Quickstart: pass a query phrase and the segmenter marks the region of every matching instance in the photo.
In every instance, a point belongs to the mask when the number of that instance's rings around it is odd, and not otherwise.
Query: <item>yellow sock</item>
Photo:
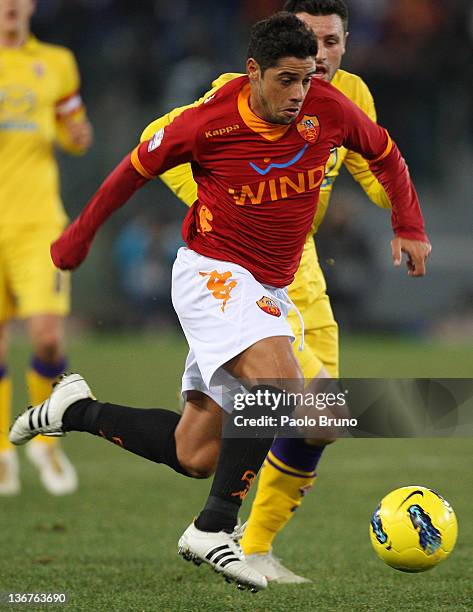
[[[12,385],[10,376],[5,376],[0,379],[0,452],[11,449],[12,446],[8,438],[8,434],[11,420]]]
[[[43,376],[34,369],[33,368],[29,368],[26,373],[26,379],[30,404],[34,406],[39,404],[49,397],[51,393],[53,384],[57,378],[57,376],[52,378]],[[34,439],[38,442],[54,445],[58,443],[58,440],[54,437],[50,437],[39,435]]]
[[[270,451],[260,472],[258,487],[246,528],[241,543],[244,554],[268,553],[275,537],[285,526],[301,503],[304,496],[315,480],[315,472],[302,472],[290,467],[275,457]]]

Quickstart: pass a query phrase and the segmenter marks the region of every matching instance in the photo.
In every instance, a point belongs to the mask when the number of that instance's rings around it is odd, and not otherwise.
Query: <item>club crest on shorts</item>
[[[261,299],[256,301],[256,303],[261,310],[270,315],[277,317],[281,317],[281,311],[280,309],[274,300],[264,295]]]
[[[320,125],[317,116],[312,116],[304,115],[301,121],[297,125],[297,129],[303,139],[311,143],[314,143],[318,141],[320,133]]]

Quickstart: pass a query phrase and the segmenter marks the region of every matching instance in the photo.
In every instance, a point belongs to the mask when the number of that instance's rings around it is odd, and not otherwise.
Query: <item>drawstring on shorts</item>
[[[299,320],[301,327],[301,339],[299,343],[298,350],[303,352],[304,346],[304,341],[305,329],[304,320],[299,310],[292,300],[288,294],[286,294],[287,298],[287,301],[280,298],[273,294],[273,298],[282,304],[284,304],[290,308],[290,309],[294,310]]]

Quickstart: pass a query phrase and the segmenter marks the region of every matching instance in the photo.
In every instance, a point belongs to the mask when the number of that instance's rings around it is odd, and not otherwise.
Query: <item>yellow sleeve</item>
[[[86,115],[86,111],[80,96],[80,79],[79,72],[75,58],[73,54],[70,50],[63,48],[59,48],[57,54],[56,62],[60,80],[60,86],[56,101],[56,142],[65,152],[75,155],[80,155],[86,152],[71,141],[67,127],[67,121],[79,122],[87,120]]]
[[[344,161],[345,166],[352,176],[361,186],[370,200],[379,207],[386,209],[391,209],[391,203],[383,187],[372,173],[366,160],[358,153],[349,150]],[[362,90],[360,107],[373,121],[377,121],[376,109],[372,95],[366,84],[360,78],[361,92]]]
[[[174,194],[188,206],[191,206],[197,198],[197,186],[194,180],[190,164],[182,164],[171,169],[164,173],[159,177]],[[186,109],[201,105],[207,99],[226,83],[241,75],[237,73],[225,73],[218,77],[212,84],[212,89],[207,92],[198,100],[191,104],[173,109],[169,113],[153,121],[146,127],[141,136],[140,142],[150,139],[158,130],[167,126]]]

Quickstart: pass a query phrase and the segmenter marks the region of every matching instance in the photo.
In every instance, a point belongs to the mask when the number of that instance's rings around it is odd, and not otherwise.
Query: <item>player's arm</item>
[[[197,186],[193,178],[190,164],[185,164],[172,168],[159,177],[172,192],[188,206],[191,206],[197,198]],[[235,73],[226,73],[221,75],[212,82],[212,88],[207,92],[198,100],[191,104],[174,109],[161,117],[155,120],[146,127],[141,136],[141,142],[150,139],[156,132],[170,124],[187,109],[195,107],[205,103],[210,98],[225,84],[242,75]]]
[[[361,155],[352,151],[349,151],[344,161],[345,166],[355,180],[362,188],[370,200],[379,207],[388,210],[392,208],[391,202],[384,188],[370,169],[368,161],[364,159]]]
[[[340,101],[343,112],[343,143],[346,147],[359,153],[367,160],[371,171],[385,189],[392,206],[391,220],[395,237],[391,244],[394,265],[400,265],[403,251],[408,255],[407,263],[409,276],[425,276],[425,263],[431,249],[426,233],[417,193],[411,180],[407,166],[396,145],[392,140],[386,130],[375,123],[361,110],[344,96]]]
[[[356,182],[358,182],[372,202],[383,209],[391,209],[391,203],[384,188],[371,171],[367,160],[362,157],[359,153],[349,150],[344,161],[345,166]],[[372,121],[377,122],[377,114],[373,97],[367,85],[360,79],[359,87],[360,107],[368,116]]]
[[[93,196],[77,219],[68,227],[51,247],[51,256],[56,266],[62,269],[73,269],[79,266],[87,255],[96,232],[112,213],[126,203],[131,196],[146,183],[172,167],[198,158],[197,147],[197,117],[192,116],[196,109],[190,109],[169,126],[160,130],[149,140],[143,142],[127,155],[105,180]]]
[[[85,108],[80,95],[80,79],[78,69],[73,55],[65,49],[59,63],[61,82],[62,87],[59,98],[56,102],[55,108],[56,116],[56,142],[66,152],[77,155],[85,153],[91,146],[93,139],[93,129],[87,118]]]

